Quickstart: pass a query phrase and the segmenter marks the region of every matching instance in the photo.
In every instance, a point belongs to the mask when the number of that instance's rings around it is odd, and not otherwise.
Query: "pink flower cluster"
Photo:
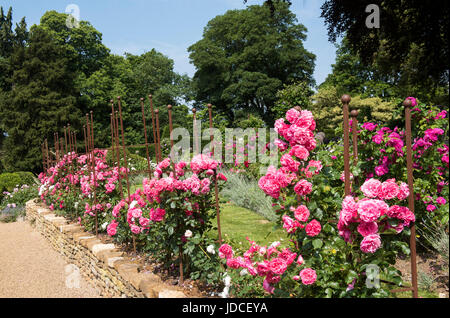
[[[356,234],[352,230],[356,230],[363,238],[360,244],[360,249],[365,253],[373,253],[381,247],[381,239],[379,233],[392,228],[398,233],[402,231],[404,227],[415,221],[415,216],[408,208],[396,205],[389,206],[385,201],[388,200],[396,200],[401,201],[409,196],[408,185],[402,182],[398,185],[395,179],[390,179],[384,182],[374,179],[369,179],[360,187],[365,197],[361,199],[350,196],[345,197],[343,201],[338,224],[339,234],[343,237],[346,242],[351,242],[356,238]],[[387,220],[390,219],[398,219],[398,225],[392,227]]]
[[[280,281],[282,276],[287,270],[290,265],[301,267],[304,263],[303,257],[297,253],[291,252],[289,248],[279,249],[280,242],[274,242],[269,247],[265,246],[260,246],[247,238],[250,243],[250,248],[241,256],[235,257],[231,246],[227,244],[223,244],[219,249],[219,256],[226,259],[227,267],[235,269],[243,268],[247,270],[250,275],[264,277],[263,287],[267,292],[272,294],[275,288],[274,285]],[[296,275],[291,278],[294,280],[302,280],[303,285],[311,285],[316,281],[317,277],[316,272],[310,268],[304,268]]]

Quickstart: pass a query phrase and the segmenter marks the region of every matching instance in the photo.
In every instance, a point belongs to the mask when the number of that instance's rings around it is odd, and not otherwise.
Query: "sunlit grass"
[[[230,242],[246,244],[246,236],[260,245],[265,245],[270,244],[275,241],[287,242],[286,232],[280,228],[274,230],[275,223],[267,221],[265,218],[247,209],[233,205],[229,203],[222,203],[221,206],[220,220],[223,239],[227,242],[232,241]],[[217,237],[217,231],[214,231],[209,234]],[[215,218],[212,224],[217,225],[217,221]]]

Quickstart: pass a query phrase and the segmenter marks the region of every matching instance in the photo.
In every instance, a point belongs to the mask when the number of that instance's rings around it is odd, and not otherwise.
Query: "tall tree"
[[[335,41],[337,37],[345,35],[348,40],[349,46],[353,53],[357,53],[365,65],[371,65],[375,60],[379,64],[376,66],[386,74],[400,81],[402,77],[412,86],[424,81],[430,82],[429,89],[434,90],[443,85],[448,88],[449,78],[449,26],[450,12],[446,0],[427,1],[415,0],[406,1],[390,0],[327,0],[322,6],[322,15],[328,28],[328,34],[331,41]],[[380,28],[367,28],[366,21],[369,14],[364,12],[368,4],[375,4],[379,6],[380,20]]]
[[[10,7],[6,15],[4,13],[3,7],[0,6],[0,100],[5,98],[4,94],[12,89],[10,83],[6,80],[12,76],[12,69],[10,66],[10,59],[11,55],[15,49],[22,48],[25,46],[28,36],[27,26],[24,18],[23,17],[13,32],[12,27],[13,27],[12,18],[12,7]],[[0,161],[3,153],[1,149],[6,135],[6,129],[0,115]]]
[[[290,11],[288,4],[276,2],[276,9],[272,15],[268,6],[250,6],[243,10],[231,10],[209,21],[204,30],[202,39],[188,48],[191,61],[197,69],[193,79],[196,91],[196,100],[200,103],[211,103],[232,122],[234,118],[234,112],[240,109],[257,113],[268,123],[274,122],[274,117],[272,108],[276,100],[276,92],[285,85],[298,81],[307,81],[311,86],[314,82],[312,76],[314,65],[315,55],[307,51],[303,46],[303,42],[306,38],[306,28],[301,24],[297,24],[296,16]]]
[[[69,122],[79,128],[80,111],[76,108],[76,97],[77,93],[74,89],[75,74],[72,70],[73,62],[65,54],[65,50],[56,43],[49,32],[42,28],[32,27],[30,31],[30,38],[26,47],[15,50],[11,57],[11,66],[14,71],[12,77],[8,79],[8,83],[12,86],[12,90],[4,93],[4,97],[0,102],[0,109],[3,123],[8,135],[4,142],[3,148],[8,150],[4,153],[3,162],[7,170],[31,170],[37,172],[41,169],[41,144],[46,137],[52,142],[54,132]]]

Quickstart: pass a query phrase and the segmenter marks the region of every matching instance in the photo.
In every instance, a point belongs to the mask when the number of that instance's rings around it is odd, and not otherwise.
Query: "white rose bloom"
[[[222,298],[228,298],[229,291],[229,287],[227,286],[226,286],[223,291],[223,292],[218,294],[218,296],[220,296]]]
[[[139,203],[135,200],[133,201],[132,201],[129,207],[131,209],[133,209],[136,205],[137,204]]]
[[[265,247],[261,247],[259,250],[259,253],[261,256],[265,254],[267,250]]]
[[[215,254],[215,248],[213,244],[209,245],[207,248],[207,252],[211,254]]]
[[[273,248],[275,247],[278,247],[281,243],[278,241],[276,241],[274,242],[269,246]]]
[[[79,203],[80,202],[75,202],[74,204],[74,208],[77,209],[78,209]]]
[[[248,271],[245,267],[244,269],[240,271],[240,276],[244,276],[248,274]]]
[[[229,287],[231,284],[231,277],[228,275],[227,274],[223,280],[225,284],[225,286]]]
[[[105,230],[108,224],[108,222],[106,222],[102,224],[101,228],[104,230]]]
[[[192,233],[193,235],[192,231],[188,230],[187,229],[184,235],[184,236],[188,238],[192,237]]]

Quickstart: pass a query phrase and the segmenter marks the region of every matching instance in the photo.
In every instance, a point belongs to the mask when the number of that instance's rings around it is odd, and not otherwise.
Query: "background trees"
[[[190,53],[190,59],[197,69],[193,79],[196,92],[196,102],[201,103],[210,102],[232,122],[238,109],[255,113],[262,117],[266,123],[272,123],[274,119],[273,107],[276,101],[276,92],[284,86],[282,85],[304,80],[309,86],[314,83],[312,77],[315,55],[303,48],[303,42],[306,38],[306,29],[302,24],[298,24],[295,16],[284,3],[276,3],[276,10],[272,16],[269,7],[263,6],[251,6],[243,10],[231,10],[209,21],[204,31],[203,38],[188,49]]]
[[[75,77],[72,71],[71,60],[65,55],[65,51],[58,45],[47,31],[41,28],[31,28],[30,38],[26,47],[16,48],[10,58],[10,66],[13,71],[12,77],[7,79],[7,83],[13,88],[3,93],[3,97],[0,101],[0,108],[2,115],[2,124],[8,134],[4,141],[3,164],[7,170],[26,170],[39,171],[42,162],[40,145],[45,137],[53,141],[53,133],[59,128],[69,122],[76,126],[79,122],[81,114],[76,105],[76,91],[74,85]]]
[[[387,1],[343,0],[327,0],[322,7],[322,15],[328,28],[328,34],[331,41],[336,41],[337,37],[346,36],[348,46],[352,53],[357,54],[363,66],[370,67],[375,66],[378,72],[388,78],[388,83],[399,88],[398,92],[405,96],[416,96],[423,99],[427,98],[438,104],[448,100],[449,66],[449,27],[447,22],[450,17],[449,8],[444,0],[433,1],[429,3],[418,0],[406,1],[391,0]],[[366,16],[365,9],[369,3],[377,4],[380,9],[380,28],[368,29],[365,25]]]
[[[41,169],[41,144],[46,137],[53,147],[53,133],[59,129],[60,136],[63,135],[63,127],[70,123],[73,130],[77,131],[79,143],[83,138],[82,128],[85,113],[94,111],[94,133],[97,147],[108,147],[110,143],[110,125],[111,99],[121,95],[122,101],[125,133],[128,144],[144,144],[140,97],[146,98],[146,117],[151,118],[148,103],[147,95],[152,93],[155,107],[160,108],[160,125],[162,134],[168,125],[167,104],[173,104],[174,125],[187,125],[188,108],[185,104],[193,97],[190,78],[175,72],[173,68],[173,60],[153,49],[141,55],[126,54],[122,56],[111,54],[109,49],[102,43],[102,34],[86,21],[79,21],[79,27],[69,29],[66,25],[67,14],[49,11],[42,16],[39,24],[32,26],[30,40],[24,18],[12,31],[12,9],[5,15],[2,7],[0,13],[0,162],[0,166],[9,171],[26,170],[37,172]],[[150,143],[154,134],[149,134]]]

